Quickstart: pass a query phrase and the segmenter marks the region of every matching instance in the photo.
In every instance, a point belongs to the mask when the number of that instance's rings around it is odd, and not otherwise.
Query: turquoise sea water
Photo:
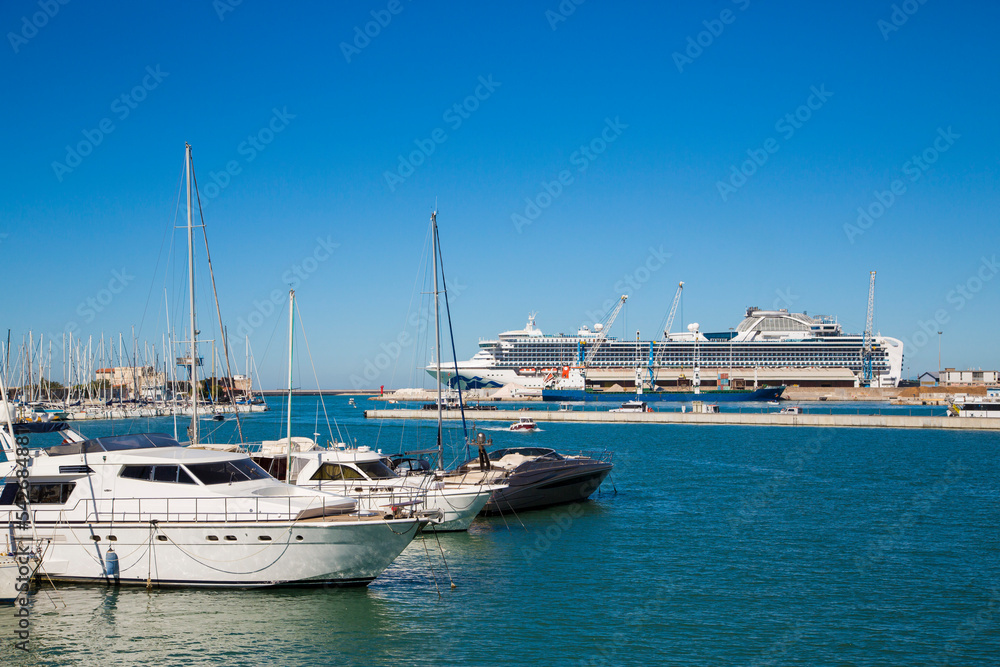
[[[12,610],[0,610],[0,662],[7,664],[326,664],[789,665],[994,665],[1000,655],[1000,438],[997,434],[871,429],[762,428],[717,426],[550,424],[531,434],[486,430],[496,444],[538,444],[566,451],[613,449],[614,475],[591,503],[477,521],[469,532],[416,541],[375,583],[364,589],[183,591],[61,586],[33,598],[30,655],[15,652]],[[344,437],[391,452],[431,445],[431,423],[367,422],[346,398],[326,399]],[[300,435],[328,432],[314,397],[295,400],[295,432]],[[247,438],[280,438],[281,401],[274,411],[245,420]],[[142,421],[129,429],[172,431],[171,420]],[[109,433],[113,425],[95,422],[78,425],[88,436]],[[224,442],[233,423],[202,423]],[[448,442],[460,439],[455,425],[448,424]]]

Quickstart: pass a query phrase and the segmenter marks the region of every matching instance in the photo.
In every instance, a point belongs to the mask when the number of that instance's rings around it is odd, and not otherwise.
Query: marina
[[[899,663],[989,664],[1000,647],[995,633],[967,638],[962,625],[994,607],[992,585],[1000,576],[989,535],[999,520],[995,432],[887,429],[794,429],[760,426],[605,424],[540,422],[541,430],[526,435],[483,424],[497,447],[552,447],[614,439],[616,468],[589,502],[474,520],[467,532],[418,537],[372,584],[360,589],[174,590],[44,583],[31,598],[33,647],[40,663],[109,660],[128,654],[136,664],[160,664],[186,659],[230,660],[251,652],[259,661],[310,665],[407,662],[418,644],[422,664],[487,663],[499,653],[517,651],[518,662],[597,663],[763,664],[781,653],[808,664],[865,663],[874,652],[891,651]],[[331,415],[352,438],[385,452],[410,451],[435,430],[431,422],[366,421],[343,397],[330,400]],[[285,430],[281,399],[271,399],[271,410],[246,420],[247,438],[261,441]],[[293,431],[313,429],[315,400],[293,409]],[[450,461],[462,441],[453,421],[444,428]],[[11,636],[17,621],[10,607],[0,611],[0,633]],[[170,420],[154,419],[133,424],[137,429],[170,431]],[[112,432],[112,422],[92,422],[92,436]],[[489,619],[487,632],[469,617]],[[920,639],[900,644],[900,635]]]
[[[9,0],[0,15],[10,49],[1,72],[8,93],[0,236],[0,666],[585,667],[835,667],[859,665],[995,667],[1000,651],[1000,285],[996,130],[999,3],[754,3],[604,3],[564,0],[535,3],[266,3],[237,1],[116,3],[111,12],[67,0]]]

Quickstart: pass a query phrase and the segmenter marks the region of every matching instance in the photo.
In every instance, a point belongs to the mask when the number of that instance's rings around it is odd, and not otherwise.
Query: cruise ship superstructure
[[[584,373],[587,389],[630,390],[641,384],[646,389],[676,389],[697,386],[707,389],[748,389],[753,387],[787,385],[832,387],[897,386],[901,377],[904,344],[898,339],[873,334],[871,346],[871,380],[864,378],[864,334],[845,334],[835,318],[751,307],[736,328],[718,333],[703,333],[695,323],[684,332],[667,334],[662,341],[622,340],[601,334],[601,327],[582,327],[574,334],[545,334],[536,327],[533,313],[523,329],[507,331],[492,339],[480,340],[478,352],[471,359],[456,364],[461,386],[467,389],[494,388],[513,384],[528,391],[560,387],[582,368],[585,357],[591,356]],[[442,364],[442,379],[455,386],[455,364]],[[432,364],[426,370],[434,377],[437,368]],[[595,354],[589,355],[594,345],[599,346]]]

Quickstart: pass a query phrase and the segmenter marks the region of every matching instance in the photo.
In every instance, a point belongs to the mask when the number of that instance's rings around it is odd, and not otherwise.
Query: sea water
[[[0,661],[4,664],[200,664],[371,665],[375,664],[736,665],[994,665],[1000,658],[1000,435],[988,433],[882,429],[542,423],[536,433],[509,433],[496,422],[478,424],[495,445],[546,445],[564,452],[613,450],[615,470],[591,502],[476,521],[468,532],[419,538],[370,587],[353,589],[167,590],[60,585],[43,587],[32,599],[29,653],[16,650],[13,608],[0,609]],[[293,401],[293,434],[339,439],[392,453],[434,446],[434,422],[365,421],[361,413],[370,401],[326,398],[330,427],[316,397]],[[274,410],[242,419],[245,440],[274,439],[283,436],[283,400],[271,399]],[[76,424],[88,436],[150,430],[173,433],[172,419]],[[203,433],[216,442],[234,440],[236,422],[202,422]],[[451,421],[445,429],[449,460],[463,459],[461,426]]]

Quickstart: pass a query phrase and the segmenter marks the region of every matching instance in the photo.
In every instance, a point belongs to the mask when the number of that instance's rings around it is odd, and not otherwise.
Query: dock
[[[713,413],[699,413],[672,411],[637,413],[619,413],[591,410],[466,410],[465,417],[468,422],[514,422],[521,418],[529,418],[537,422],[632,424],[668,424],[829,427],[971,430],[1000,431],[1000,418],[981,418],[884,414],[794,414],[729,412]],[[370,409],[363,412],[366,419],[436,419],[436,411],[417,409]],[[458,410],[445,410],[442,417],[447,420],[458,420],[462,417]]]

